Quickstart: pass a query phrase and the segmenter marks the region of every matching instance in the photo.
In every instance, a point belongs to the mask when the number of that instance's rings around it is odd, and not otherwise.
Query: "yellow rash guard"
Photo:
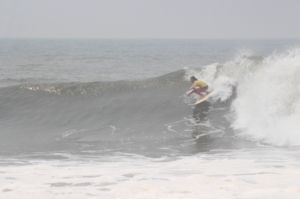
[[[203,88],[208,86],[204,81],[200,80],[196,80],[192,85],[193,88],[199,87],[197,88]]]

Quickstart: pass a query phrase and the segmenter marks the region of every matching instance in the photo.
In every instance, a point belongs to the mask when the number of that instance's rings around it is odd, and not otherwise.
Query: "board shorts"
[[[202,95],[204,91],[205,93],[208,89],[208,86],[207,86],[200,88],[199,87],[197,88],[192,89],[194,90],[194,93],[201,95]]]

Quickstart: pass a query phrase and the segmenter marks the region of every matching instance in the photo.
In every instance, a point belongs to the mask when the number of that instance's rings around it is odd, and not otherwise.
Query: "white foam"
[[[103,198],[120,199],[142,199],[162,198],[166,199],[183,198],[197,199],[202,198],[210,199],[238,198],[245,199],[256,198],[291,199],[300,197],[300,169],[298,160],[293,158],[295,154],[281,151],[271,150],[269,151],[254,151],[224,152],[217,154],[203,154],[170,161],[164,161],[142,157],[126,157],[122,156],[108,157],[101,159],[93,159],[65,161],[52,161],[32,162],[19,166],[0,166],[0,192],[1,198],[10,199],[19,199],[20,197],[28,199],[39,198],[48,199],[52,198],[59,199]]]
[[[279,145],[300,145],[300,123],[299,125],[300,117],[300,61],[300,49],[295,49],[282,54],[274,54],[264,59],[257,69],[244,79],[239,81],[238,92],[238,96],[233,107],[236,114],[236,119],[234,123],[234,127],[241,130],[243,134],[268,143]]]

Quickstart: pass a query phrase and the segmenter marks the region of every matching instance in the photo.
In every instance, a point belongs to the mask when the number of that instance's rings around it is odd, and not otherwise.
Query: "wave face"
[[[2,152],[8,152],[58,150],[86,151],[91,150],[117,150],[126,152],[137,151],[146,151],[150,149],[157,150],[165,150],[159,148],[180,143],[182,136],[168,130],[171,122],[182,120],[190,113],[190,107],[183,103],[182,95],[188,86],[184,79],[185,72],[182,70],[155,78],[137,81],[125,81],[82,83],[30,84],[0,88],[1,125],[2,127],[0,141]]]
[[[212,105],[208,102],[194,108],[188,105],[188,98],[183,96],[190,84],[186,79],[186,71],[180,70],[158,77],[135,81],[94,82],[86,83],[26,84],[0,88],[1,118],[2,129],[0,143],[2,153],[65,151],[77,153],[102,152],[113,152],[140,153],[144,155],[170,155],[195,153],[229,145],[224,139],[210,139],[210,137],[223,137],[225,132],[230,126],[225,117],[229,107],[226,100],[216,102]]]
[[[237,96],[232,105],[231,109],[233,114],[231,124],[234,129],[236,134],[248,139],[279,146],[296,146],[300,144],[299,126],[300,116],[300,49],[294,49],[281,53],[274,53],[266,57],[251,56],[251,53],[242,53],[233,60],[223,64],[213,64],[205,67],[200,71],[190,71],[190,73],[194,73],[212,83],[216,89],[226,97],[231,94],[228,90],[231,84],[236,85],[237,91]]]

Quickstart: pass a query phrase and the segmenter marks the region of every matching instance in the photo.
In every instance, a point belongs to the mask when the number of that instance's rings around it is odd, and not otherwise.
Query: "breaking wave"
[[[254,56],[249,53],[241,53],[234,59],[225,63],[215,63],[198,68],[181,70],[157,77],[142,80],[130,81],[101,82],[45,83],[22,84],[0,88],[0,107],[1,111],[0,122],[1,126],[0,145],[2,153],[40,151],[49,150],[84,151],[99,150],[142,153],[165,153],[169,154],[181,152],[196,153],[202,150],[208,150],[231,145],[241,139],[281,146],[295,146],[300,144],[299,126],[300,116],[300,49],[294,49],[280,54],[273,54],[266,57]],[[183,95],[189,86],[188,77],[194,75],[207,81],[214,93],[209,102],[204,103],[198,107],[189,106],[189,99]]]

